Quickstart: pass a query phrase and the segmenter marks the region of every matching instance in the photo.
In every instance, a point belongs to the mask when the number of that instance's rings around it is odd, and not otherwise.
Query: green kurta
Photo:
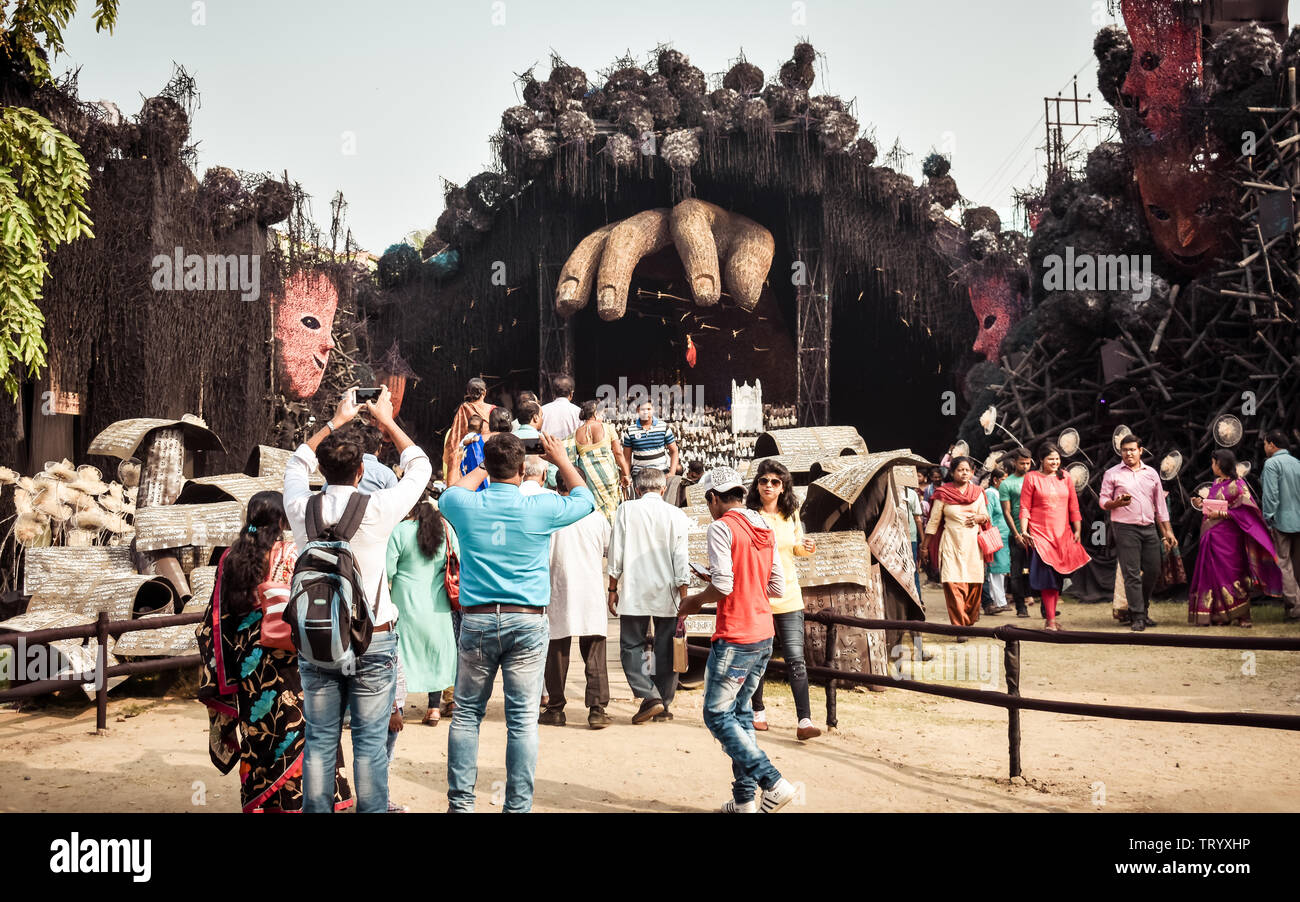
[[[387,551],[387,568],[392,599],[398,610],[399,652],[408,692],[437,692],[455,684],[457,652],[451,619],[451,609],[444,582],[446,548],[441,546],[431,560],[421,552],[416,540],[418,522],[406,519],[397,525],[390,538]]]

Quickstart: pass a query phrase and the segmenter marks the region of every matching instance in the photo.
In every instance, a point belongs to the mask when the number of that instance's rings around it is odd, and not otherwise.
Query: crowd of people
[[[1059,602],[1064,580],[1092,560],[1082,542],[1082,515],[1074,482],[1063,469],[1061,449],[1049,441],[1040,448],[1036,462],[1030,450],[1018,448],[984,473],[972,458],[960,457],[918,475],[918,486],[905,492],[920,594],[922,571],[941,584],[952,624],[969,626],[983,614],[999,614],[1014,609],[1018,617],[1029,617],[1028,605],[1038,596],[1046,629],[1059,630]],[[1297,589],[1296,562],[1300,549],[1300,461],[1290,454],[1288,436],[1276,429],[1264,438],[1266,461],[1261,474],[1262,494],[1258,496],[1238,470],[1236,455],[1226,448],[1214,451],[1209,464],[1215,477],[1201,503],[1202,523],[1195,565],[1189,584],[1188,619],[1190,624],[1251,626],[1251,596],[1282,596],[1286,622],[1300,622],[1300,593]],[[1118,577],[1128,607],[1117,615],[1135,633],[1158,625],[1150,616],[1151,601],[1166,561],[1180,555],[1159,471],[1144,463],[1142,439],[1129,433],[1119,443],[1121,461],[1104,472],[1098,496],[1118,562]]]
[[[404,724],[402,710],[408,692],[426,693],[426,726],[448,720],[448,811],[475,810],[480,725],[499,672],[505,697],[507,775],[503,811],[531,810],[540,725],[565,725],[566,681],[574,636],[585,665],[587,727],[603,730],[612,723],[605,647],[608,616],[618,617],[621,667],[639,704],[632,725],[670,721],[680,673],[675,660],[686,617],[711,604],[717,609],[704,681],[705,724],[732,762],[734,782],[723,812],[777,812],[797,793],[756,744],[755,731],[768,730],[761,685],[776,637],[789,668],[799,720],[795,735],[805,741],[820,734],[811,720],[803,645],[802,604],[792,558],[817,551],[799,524],[791,474],[777,462],[766,462],[748,486],[732,466],[683,465],[675,434],[645,402],[622,433],[605,422],[596,401],[575,405],[573,380],[558,376],[549,403],[525,393],[510,411],[486,402],[483,380],[471,380],[444,442],[441,470],[396,424],[388,391],[360,405],[348,391],[330,420],[295,451],[286,468],[284,490],[254,495],[243,528],[218,565],[217,584],[198,636],[205,668],[200,697],[209,708],[211,757],[223,773],[240,766],[242,810],[324,812],[354,806],[363,813],[405,810],[388,795],[388,774]],[[355,612],[373,627],[344,667],[325,667],[279,619],[287,598],[298,594],[297,556],[323,541],[356,564]],[[694,571],[706,588],[691,595],[685,488],[698,484],[714,521],[707,531],[708,567]],[[352,782],[342,776],[342,730],[352,736]],[[390,470],[377,456],[382,441],[391,443],[397,466]],[[326,480],[320,492],[309,487],[315,470]]]

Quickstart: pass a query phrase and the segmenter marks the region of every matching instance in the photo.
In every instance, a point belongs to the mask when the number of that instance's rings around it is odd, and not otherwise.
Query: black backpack
[[[299,654],[318,667],[329,670],[353,670],[358,658],[366,652],[372,637],[375,613],[366,601],[360,570],[349,543],[361,524],[369,499],[368,495],[356,493],[350,498],[338,523],[325,527],[321,521],[323,496],[319,492],[309,499],[306,510],[305,525],[308,543],[296,562],[283,619],[290,625],[292,641]],[[376,608],[383,579],[376,587]]]

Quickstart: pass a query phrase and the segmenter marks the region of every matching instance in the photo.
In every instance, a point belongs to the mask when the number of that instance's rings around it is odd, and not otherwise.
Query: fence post
[[[833,678],[826,681],[826,720],[828,728],[837,728],[837,711],[835,682]],[[823,667],[833,668],[834,651],[836,640],[836,624],[830,622],[826,623],[826,641],[823,658]]]
[[[1021,739],[1021,710],[1017,707],[1010,707],[1008,711],[1009,776],[1013,778],[1021,775],[1020,743]],[[1020,645],[1019,640],[1007,639],[1004,646],[1004,665],[1008,696],[1019,697],[1020,664],[1019,659]]]
[[[96,730],[101,736],[107,732],[106,716],[108,687],[106,673],[108,666],[107,648],[109,619],[109,612],[101,610],[98,614],[96,625],[96,633],[98,645],[96,653],[96,704],[97,708],[96,719]]]

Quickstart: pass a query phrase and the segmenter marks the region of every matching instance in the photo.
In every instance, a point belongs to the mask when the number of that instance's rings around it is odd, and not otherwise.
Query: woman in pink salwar
[[[1275,549],[1259,508],[1245,480],[1236,476],[1236,456],[1227,449],[1214,451],[1212,465],[1215,480],[1208,494],[1208,500],[1227,504],[1208,504],[1203,507],[1203,523],[1198,554],[1189,590],[1189,623],[1202,626],[1235,624],[1241,627],[1251,627],[1250,592],[1258,586],[1271,595],[1281,595],[1282,574],[1275,561]]]
[[[1020,529],[1023,542],[1030,553],[1029,582],[1031,588],[1041,593],[1048,630],[1061,630],[1056,621],[1057,607],[1064,578],[1092,560],[1081,544],[1081,514],[1073,481],[1061,469],[1061,452],[1055,444],[1047,443],[1040,452],[1041,469],[1028,472],[1024,477],[1020,510]]]

